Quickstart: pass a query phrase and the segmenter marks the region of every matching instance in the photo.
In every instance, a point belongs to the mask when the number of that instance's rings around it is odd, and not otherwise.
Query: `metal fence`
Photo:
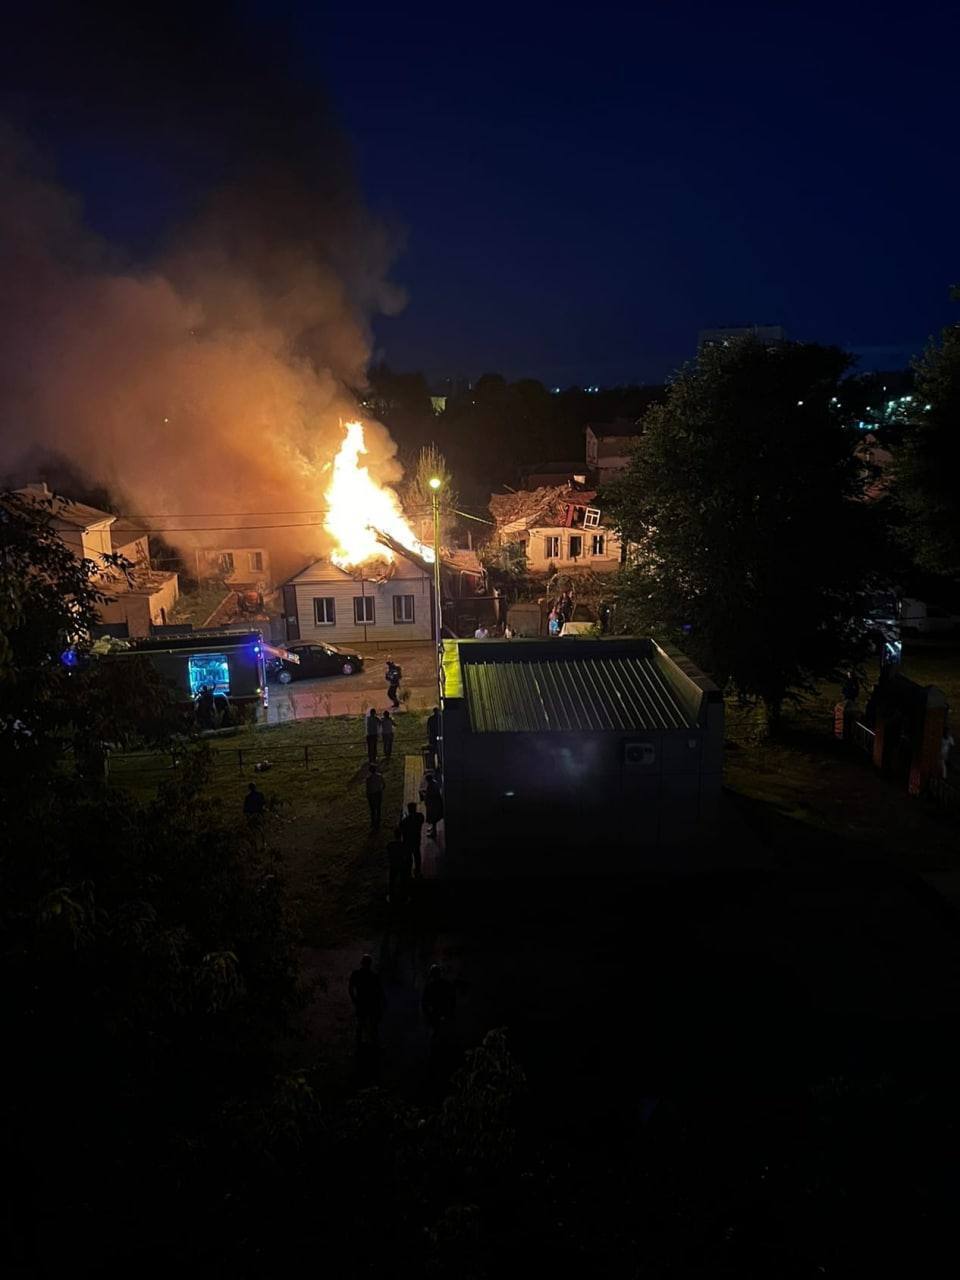
[[[944,809],[953,812],[960,812],[960,788],[952,782],[941,778],[930,779],[928,786],[928,793],[933,800]]]
[[[861,750],[872,760],[874,751],[875,732],[861,722],[855,722],[852,731],[853,744]]]

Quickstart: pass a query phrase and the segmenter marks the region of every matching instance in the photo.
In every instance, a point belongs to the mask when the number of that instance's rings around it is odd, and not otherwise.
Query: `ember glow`
[[[327,505],[324,525],[336,542],[330,559],[341,568],[354,567],[372,559],[395,560],[393,552],[378,539],[379,531],[431,562],[434,558],[433,549],[418,541],[404,516],[396,490],[376,482],[361,459],[366,453],[363,424],[351,421],[345,425],[346,436],[333,462],[331,482],[325,494]]]

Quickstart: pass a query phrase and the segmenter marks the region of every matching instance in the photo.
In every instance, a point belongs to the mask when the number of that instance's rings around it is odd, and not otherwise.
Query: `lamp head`
[[[442,482],[440,478],[436,477],[429,478],[429,486],[432,490],[436,491],[441,488]]]

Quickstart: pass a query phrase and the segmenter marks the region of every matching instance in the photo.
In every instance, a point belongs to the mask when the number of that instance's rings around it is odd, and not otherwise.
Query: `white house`
[[[546,573],[553,569],[589,569],[599,572],[615,571],[621,563],[621,543],[615,532],[604,523],[602,510],[596,504],[596,492],[571,485],[491,496],[490,509],[497,526],[498,537],[502,543],[521,542],[525,549],[528,569],[535,573]]]
[[[282,585],[283,613],[287,642],[310,641],[357,647],[393,648],[402,643],[430,641],[433,636],[433,597],[432,578],[427,566],[398,556],[392,562],[375,561],[350,573],[327,560],[316,561]]]
[[[34,483],[15,491],[50,514],[52,527],[60,538],[78,557],[92,561],[99,569],[99,586],[110,598],[99,607],[100,622],[107,624],[125,624],[131,637],[149,636],[151,626],[165,623],[178,598],[178,574],[171,572],[156,572],[150,565],[147,534],[141,526],[85,504],[73,502],[51,493],[45,483]],[[113,568],[104,560],[106,555],[121,555],[129,565],[124,573]]]

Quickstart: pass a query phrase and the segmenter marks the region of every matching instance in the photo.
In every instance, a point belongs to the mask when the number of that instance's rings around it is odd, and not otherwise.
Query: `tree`
[[[417,457],[416,465],[404,487],[403,497],[405,510],[408,516],[416,521],[418,533],[424,541],[433,542],[433,512],[434,490],[430,483],[431,479],[438,478],[441,482],[438,492],[440,509],[441,543],[447,545],[457,520],[456,510],[458,503],[458,497],[451,472],[443,455],[435,443],[431,443],[421,448]]]
[[[676,639],[723,684],[729,679],[740,698],[763,700],[770,723],[777,719],[784,700],[833,675],[856,652],[858,602],[865,583],[870,513],[861,498],[864,480],[855,452],[857,434],[835,409],[839,381],[851,360],[839,349],[796,343],[767,347],[754,340],[707,348],[670,386],[665,402],[649,410],[644,434],[629,471],[612,483],[604,501],[622,536],[632,544],[630,564],[621,576],[618,623],[621,628],[661,632]]]
[[[902,448],[897,453],[894,474],[894,495],[903,516],[905,539],[920,569],[960,580],[960,502],[957,479],[960,469],[960,323],[944,328],[939,343],[933,342],[915,365],[917,393],[912,401]],[[960,288],[953,289],[954,299],[960,301]]]

